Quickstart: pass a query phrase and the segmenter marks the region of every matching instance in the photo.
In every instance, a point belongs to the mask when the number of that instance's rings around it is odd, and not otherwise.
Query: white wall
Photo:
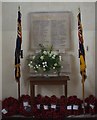
[[[72,64],[73,62],[71,79],[68,83],[68,96],[71,95],[76,95],[81,98],[82,96],[81,78],[80,74],[79,69],[78,46],[77,26],[77,21],[78,7],[80,7],[82,14],[82,22],[84,30],[85,50],[87,45],[89,49],[87,52],[86,50],[87,75],[87,79],[85,83],[85,96],[92,94],[96,95],[95,94],[95,3],[49,3],[25,3],[21,2],[23,3],[4,3],[2,4],[3,14],[2,13],[3,21],[3,37],[2,41],[3,45],[2,50],[2,57],[3,63],[2,61],[3,71],[2,77],[3,81],[3,98],[7,97],[12,96],[17,98],[17,86],[16,82],[14,78],[14,53],[16,38],[16,32],[17,26],[16,28],[17,10],[19,4],[21,7],[22,16],[23,40],[22,47],[24,51],[24,58],[21,62],[22,77],[21,78],[21,94],[24,94],[29,93],[29,83],[30,82],[26,81],[27,76],[27,72],[25,64],[26,62],[26,57],[28,53],[29,45],[29,12],[33,12],[50,11],[71,11],[72,13],[72,19],[71,40],[73,49],[72,52],[73,53],[72,58]],[[37,93],[40,93],[44,95],[50,95],[54,94],[58,96],[59,96],[63,94],[62,86],[50,86],[50,90],[48,86],[41,86],[37,89]]]
[[[95,93],[97,98],[97,73],[96,75],[97,67],[97,55],[96,53],[95,55]],[[95,14],[95,41],[95,46],[97,46],[97,14]],[[97,12],[97,1],[95,4],[95,13]],[[97,47],[95,47],[95,54],[96,52],[97,51]]]
[[[1,107],[2,93],[2,2],[0,2],[0,120],[1,118]]]
[[[0,101],[2,98],[2,2],[0,2]]]

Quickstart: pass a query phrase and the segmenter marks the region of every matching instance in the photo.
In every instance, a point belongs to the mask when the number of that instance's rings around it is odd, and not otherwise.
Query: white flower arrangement
[[[28,59],[28,67],[31,67],[29,68],[34,70],[34,71],[38,73],[39,71],[39,73],[42,72],[47,72],[53,70],[55,72],[59,73],[61,69],[61,58],[60,54],[54,51],[53,52],[53,48],[52,45],[49,49],[44,47],[44,46],[40,44],[41,45],[39,45],[41,49],[40,50],[39,52],[34,55],[29,55],[27,61]]]

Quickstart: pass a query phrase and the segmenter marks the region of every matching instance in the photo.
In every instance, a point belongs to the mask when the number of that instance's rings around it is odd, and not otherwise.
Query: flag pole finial
[[[20,11],[20,6],[18,6],[18,11]]]
[[[79,13],[80,11],[80,6],[78,9]]]

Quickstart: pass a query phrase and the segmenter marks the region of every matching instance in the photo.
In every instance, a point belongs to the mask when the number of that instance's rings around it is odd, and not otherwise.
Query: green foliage
[[[61,66],[61,62],[60,64],[61,60],[61,57],[58,53],[53,51],[53,47],[52,45],[49,49],[44,47],[44,46],[40,44],[39,47],[40,45],[40,50],[37,54],[36,52],[35,55],[29,55],[27,61],[28,59],[28,65],[29,67],[34,69],[35,72],[45,72],[53,70],[56,72],[60,72]]]

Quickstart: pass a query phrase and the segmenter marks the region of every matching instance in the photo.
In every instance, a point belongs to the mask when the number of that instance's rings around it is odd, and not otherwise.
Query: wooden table
[[[30,81],[30,91],[31,99],[34,100],[35,94],[35,85],[64,85],[64,91],[66,98],[67,96],[67,81],[69,80],[69,76],[61,75],[63,76],[31,76],[27,79]]]

